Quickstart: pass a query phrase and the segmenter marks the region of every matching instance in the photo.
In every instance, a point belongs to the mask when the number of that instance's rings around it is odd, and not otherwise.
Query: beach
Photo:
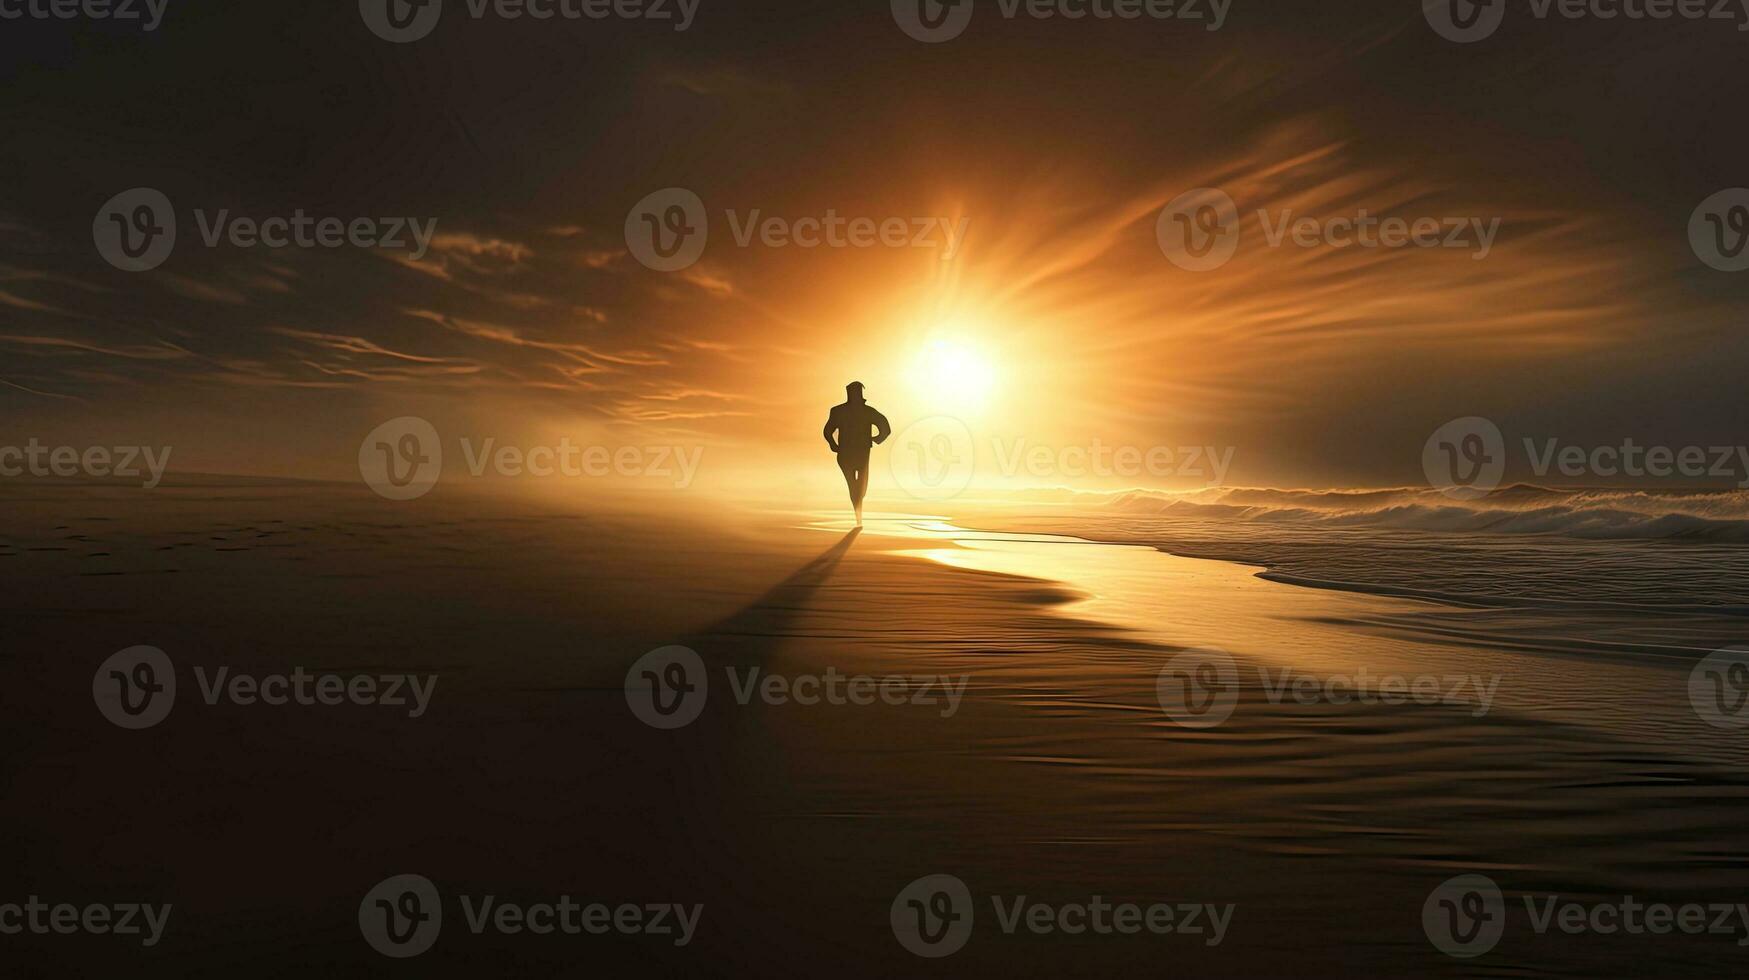
[[[1,554],[19,744],[11,784],[14,882],[49,902],[138,901],[173,905],[158,943],[28,935],[11,948],[21,971],[137,965],[188,975],[514,971],[538,976],[605,968],[668,975],[956,975],[997,970],[1024,977],[1166,970],[1218,975],[1595,975],[1630,948],[1644,974],[1706,968],[1749,933],[1608,935],[1535,926],[1542,911],[1570,902],[1735,905],[1748,878],[1736,736],[1708,725],[1688,705],[1689,661],[1666,650],[1590,649],[1572,623],[1594,621],[1612,638],[1647,629],[1589,612],[1561,623],[1491,607],[1271,581],[1262,567],[1095,539],[1138,537],[1136,526],[1037,508],[872,508],[860,532],[841,513],[765,507],[702,511],[595,500],[572,508],[455,494],[392,505],[346,485],[209,480],[169,484],[150,498],[108,487],[10,486]],[[420,874],[444,896],[443,932],[418,960],[386,961],[360,937],[360,903],[379,881]],[[110,655],[145,643],[175,663],[176,705],[159,724],[127,731],[93,705],[93,675]],[[1449,957],[1431,942],[1421,913],[1442,881],[1475,872],[1496,881],[1506,900],[1505,934],[1476,959]],[[486,896],[527,909],[560,901],[699,910],[690,934],[511,929],[479,911]],[[902,944],[893,909],[911,882],[944,874],[963,882],[975,908],[965,946],[949,958],[918,958]],[[634,661],[672,644],[695,652],[709,680],[697,717],[668,730],[641,721],[625,689]],[[1231,714],[1207,726],[1174,713],[1161,674],[1178,656],[1214,650],[1232,658]],[[427,702],[262,701],[267,677],[422,678]],[[1701,637],[1722,612],[1683,620]],[[253,679],[241,696],[214,677]]]

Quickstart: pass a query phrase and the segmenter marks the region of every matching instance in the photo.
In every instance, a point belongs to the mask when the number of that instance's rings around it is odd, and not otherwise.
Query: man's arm
[[[873,441],[877,445],[883,443],[889,436],[891,431],[889,422],[885,416],[871,407],[870,410],[874,417],[874,421],[877,431]]]
[[[835,437],[838,427],[837,420],[834,416],[830,415],[822,431],[824,437],[834,453],[838,452],[839,446]]]

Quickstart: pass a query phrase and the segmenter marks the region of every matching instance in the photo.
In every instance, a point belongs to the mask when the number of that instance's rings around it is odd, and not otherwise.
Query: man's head
[[[863,392],[864,386],[861,382],[853,381],[846,386],[847,400],[851,402],[859,402],[863,401]]]

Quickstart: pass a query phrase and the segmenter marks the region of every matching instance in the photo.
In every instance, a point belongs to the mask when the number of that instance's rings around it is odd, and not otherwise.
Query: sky
[[[701,486],[813,486],[838,480],[819,428],[852,379],[898,428],[946,417],[969,433],[986,475],[1025,446],[1050,449],[1039,484],[1200,486],[1205,475],[1066,472],[1064,451],[1097,446],[1224,451],[1232,485],[1357,488],[1422,482],[1422,445],[1448,419],[1480,415],[1516,440],[1702,446],[1743,441],[1748,276],[1709,269],[1691,247],[1687,228],[1698,203],[1745,180],[1743,32],[1724,22],[1536,19],[1522,3],[1490,39],[1458,45],[1434,33],[1415,2],[1232,2],[1224,21],[1007,18],[983,0],[961,36],[933,45],[906,36],[886,1],[699,3],[691,21],[478,18],[454,0],[426,38],[399,45],[372,34],[356,5],[169,1],[160,26],[18,19],[0,35],[7,95],[0,137],[10,192],[0,199],[0,403],[9,442],[174,445],[177,470],[356,480],[359,440],[388,418],[423,417],[447,438],[521,445],[677,446],[702,450]],[[216,217],[286,218],[411,219],[432,231],[425,248],[207,246]],[[175,249],[156,269],[129,273],[104,260],[92,231],[115,196],[137,187],[162,191],[178,219]],[[1194,272],[1171,262],[1158,234],[1162,209],[1193,188],[1218,188],[1235,202],[1240,245],[1220,268]],[[1361,211],[1468,228],[1466,248],[1376,248],[1270,241],[1285,219],[1357,217]],[[710,227],[698,261],[674,272],[649,268],[627,243],[641,201],[670,187],[695,193]],[[906,223],[906,244],[808,248],[738,236],[749,222],[777,217],[791,236],[829,215]]]

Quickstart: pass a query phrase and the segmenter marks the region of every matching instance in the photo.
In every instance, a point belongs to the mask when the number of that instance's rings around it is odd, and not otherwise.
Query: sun
[[[931,404],[944,408],[963,409],[981,408],[987,403],[995,387],[996,375],[994,364],[985,352],[967,342],[956,339],[937,339],[929,342],[919,354],[911,372],[912,382],[919,395]]]

